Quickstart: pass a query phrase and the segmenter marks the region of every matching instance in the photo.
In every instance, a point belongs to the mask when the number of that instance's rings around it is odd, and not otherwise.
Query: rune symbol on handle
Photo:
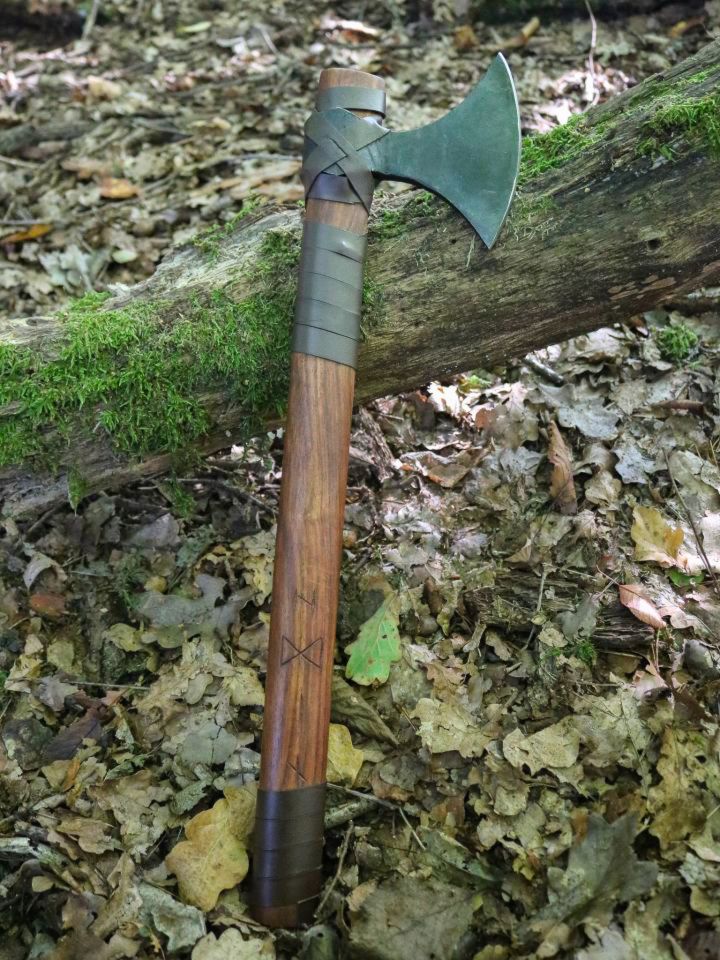
[[[281,665],[285,665],[299,657],[314,667],[320,668],[322,664],[323,637],[319,637],[309,643],[305,646],[301,648],[287,636],[283,635],[282,640]]]

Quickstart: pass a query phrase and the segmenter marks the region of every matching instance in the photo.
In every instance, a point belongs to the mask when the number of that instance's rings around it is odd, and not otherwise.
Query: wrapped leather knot
[[[385,115],[385,94],[383,90],[357,87],[337,87],[321,91],[317,98],[317,109],[310,116],[305,126],[305,146],[301,176],[304,184],[306,198],[326,199],[346,203],[361,203],[369,211],[372,200],[375,182],[373,173],[368,161],[360,152],[366,147],[390,132],[372,119],[356,117],[350,110],[364,110]]]

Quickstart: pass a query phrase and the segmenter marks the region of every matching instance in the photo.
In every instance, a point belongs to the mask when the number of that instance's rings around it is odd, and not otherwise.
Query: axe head
[[[508,63],[499,53],[485,76],[462,102],[439,120],[409,132],[389,132],[364,149],[377,178],[414,182],[441,196],[455,207],[470,223],[489,248],[494,244],[509,208],[517,181],[521,150],[520,118],[516,92]]]

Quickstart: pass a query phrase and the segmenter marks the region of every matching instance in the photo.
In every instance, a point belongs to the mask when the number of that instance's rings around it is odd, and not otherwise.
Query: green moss
[[[557,223],[554,214],[557,209],[557,205],[554,199],[546,194],[526,193],[521,189],[516,192],[508,217],[508,228],[516,240],[525,239],[536,237],[542,240],[557,228]]]
[[[687,359],[699,342],[697,334],[685,323],[681,321],[671,323],[656,334],[659,347],[662,354],[665,358],[677,363]]]
[[[261,199],[257,197],[250,197],[243,203],[243,208],[228,221],[222,224],[213,224],[196,235],[192,240],[192,244],[207,256],[211,262],[216,262],[220,257],[224,243],[233,233],[240,222],[256,209],[261,203]]]
[[[363,285],[361,328],[363,339],[382,322],[385,316],[385,297],[383,288],[377,281],[370,277],[366,276]]]
[[[673,141],[682,140],[688,142],[705,144],[712,155],[720,158],[720,94],[712,94],[702,97],[671,101],[662,105],[645,124],[644,128],[648,136],[642,140],[638,146],[638,155],[642,157],[654,157],[663,156],[671,160],[677,151],[677,144]]]
[[[60,462],[72,434],[106,432],[117,451],[129,456],[180,450],[213,430],[210,406],[202,401],[202,394],[236,395],[247,414],[248,431],[259,426],[263,416],[281,412],[286,396],[290,325],[295,293],[294,270],[299,254],[299,243],[289,235],[271,232],[265,238],[254,273],[258,291],[236,304],[220,289],[203,301],[193,298],[181,310],[176,303],[139,303],[115,310],[102,309],[108,294],[90,294],[72,304],[63,318],[65,338],[56,356],[47,360],[28,348],[0,344],[0,466],[38,458],[50,464]]]
[[[600,140],[608,122],[597,123],[591,127],[583,115],[572,116],[567,123],[557,127],[545,134],[538,134],[524,139],[523,143],[519,179],[520,185],[545,172],[563,166],[578,157],[589,147]]]
[[[68,485],[68,500],[72,509],[76,510],[88,492],[88,486],[83,476],[77,468],[71,468],[68,472],[67,487]]]
[[[409,198],[407,202],[398,208],[383,210],[374,221],[371,228],[371,238],[389,239],[400,236],[406,232],[409,225],[421,218],[436,216],[442,206],[430,192],[422,190],[415,193]]]
[[[716,73],[717,68],[705,68],[677,82],[681,85],[696,85],[701,83],[708,79]]]
[[[197,504],[194,496],[180,483],[176,477],[172,477],[160,484],[160,491],[167,499],[172,507],[174,515],[186,519],[192,518],[197,508]]]
[[[597,659],[597,650],[591,638],[583,638],[574,643],[571,647],[571,653],[588,666],[593,666]]]

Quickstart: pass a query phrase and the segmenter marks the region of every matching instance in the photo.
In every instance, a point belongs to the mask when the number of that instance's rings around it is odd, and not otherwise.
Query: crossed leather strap
[[[293,341],[293,351],[356,367],[359,339],[366,237],[324,223],[305,221]],[[351,204],[360,203],[369,211],[375,183],[373,173],[360,151],[389,132],[374,121],[356,117],[348,110],[357,109],[385,115],[385,95],[383,90],[354,87],[336,87],[319,92],[316,109],[305,126],[306,140],[301,174],[307,197]]]
[[[312,113],[305,126],[305,147],[301,174],[307,198],[311,197],[349,203],[361,203],[369,212],[374,188],[374,176],[368,164],[359,151],[387,134],[389,130],[370,120],[359,118],[350,113],[349,109],[360,109],[385,115],[385,91],[376,89],[356,87],[335,87],[319,92],[316,103],[317,109]]]

